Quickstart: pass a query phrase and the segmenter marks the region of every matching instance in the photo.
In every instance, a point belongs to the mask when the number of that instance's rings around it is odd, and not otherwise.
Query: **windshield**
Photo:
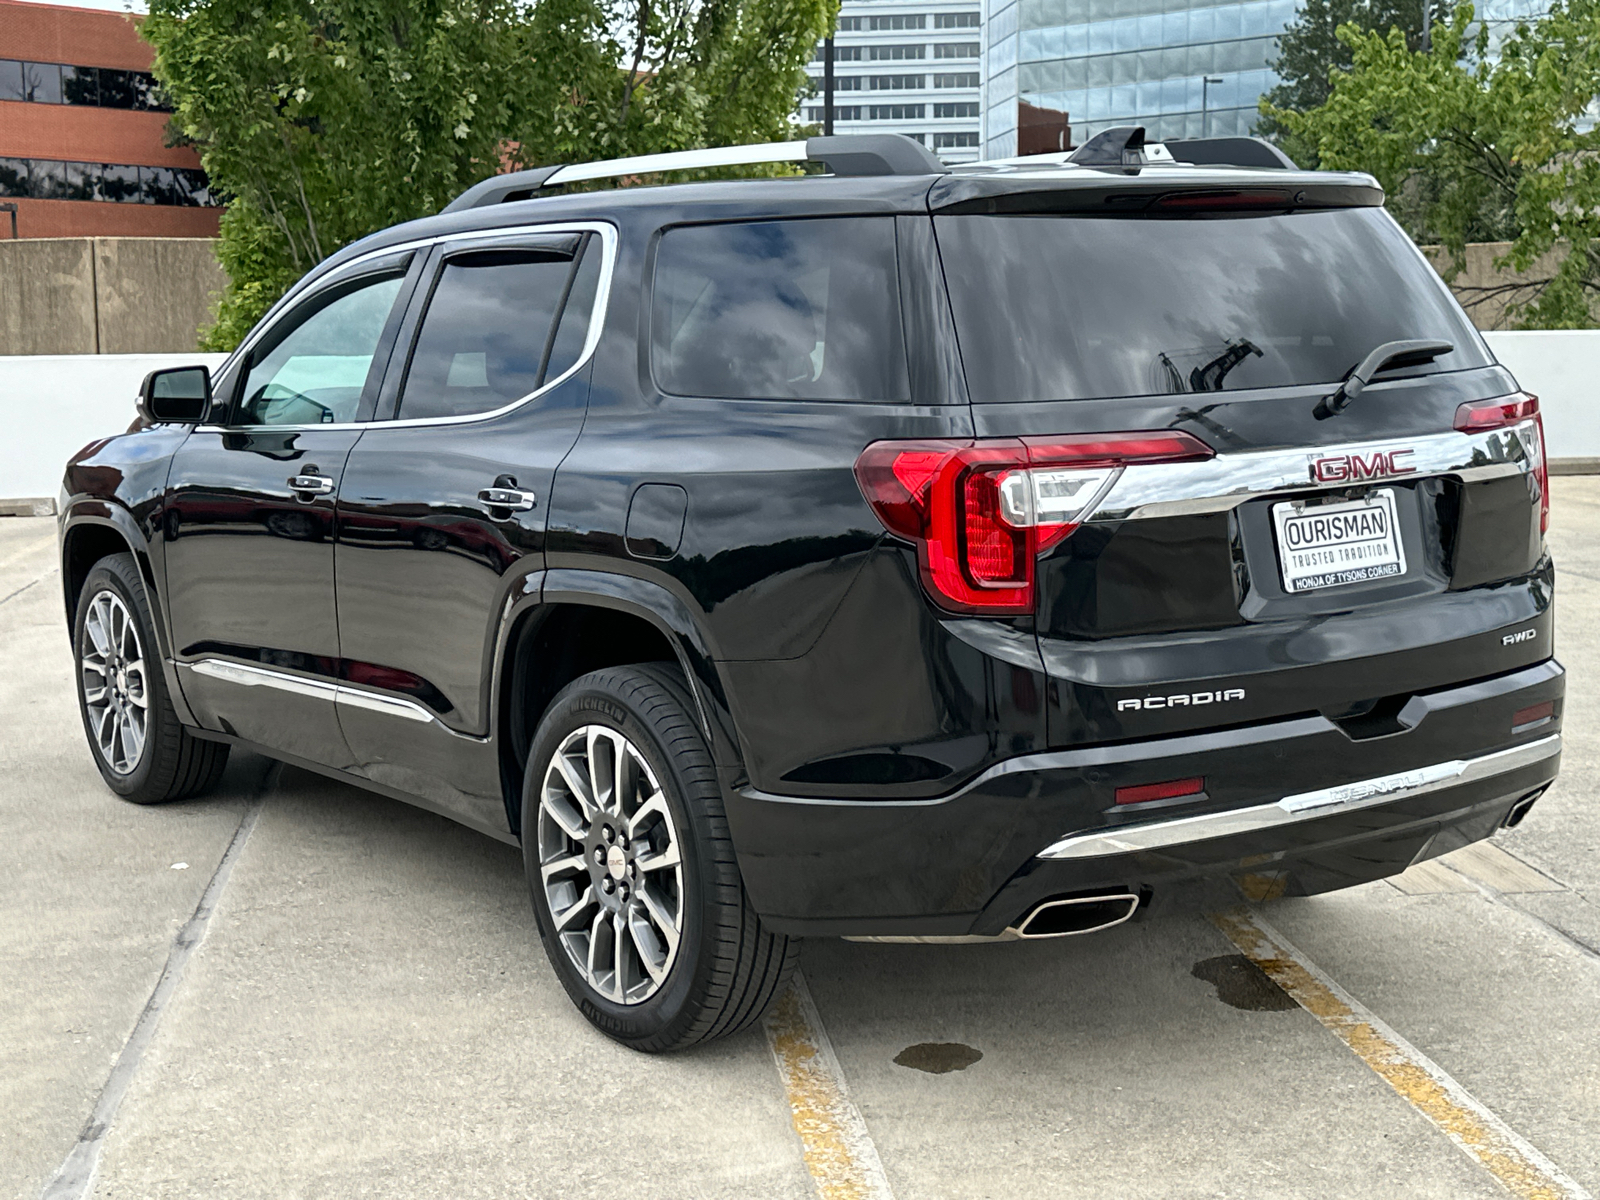
[[[1480,340],[1442,284],[1395,223],[1378,207],[1330,211],[1173,218],[996,215],[938,216],[935,221],[971,397],[979,403],[1120,397],[1336,383],[1380,343],[1402,339],[1443,339],[1456,347],[1430,365],[1408,371],[1456,370],[1488,364]]]

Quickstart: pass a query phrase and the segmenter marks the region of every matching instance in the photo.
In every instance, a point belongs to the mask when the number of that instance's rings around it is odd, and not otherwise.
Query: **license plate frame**
[[[1280,582],[1287,595],[1300,595],[1336,587],[1403,577],[1407,569],[1403,542],[1396,518],[1395,491],[1391,488],[1381,488],[1355,499],[1320,504],[1289,500],[1271,506],[1276,539]],[[1354,518],[1319,527],[1314,523],[1320,519],[1348,517]]]

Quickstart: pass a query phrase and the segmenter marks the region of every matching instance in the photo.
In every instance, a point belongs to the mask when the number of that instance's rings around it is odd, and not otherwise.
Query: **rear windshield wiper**
[[[1376,374],[1385,369],[1424,364],[1455,350],[1452,343],[1439,340],[1398,340],[1381,344],[1369,353],[1351,372],[1334,392],[1320,400],[1314,412],[1316,419],[1321,420],[1338,414],[1357,398]]]

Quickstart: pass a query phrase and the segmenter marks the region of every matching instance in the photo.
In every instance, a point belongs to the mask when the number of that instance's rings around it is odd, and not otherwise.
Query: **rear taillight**
[[[956,612],[1016,615],[1034,611],[1035,557],[1070,534],[1127,463],[1198,461],[1212,457],[1214,451],[1194,437],[1176,430],[1138,433],[966,440],[884,441],[866,447],[854,469],[861,489],[886,529],[917,544],[924,582],[937,604]]]
[[[1535,444],[1529,448],[1533,463],[1533,474],[1539,491],[1540,521],[1541,533],[1547,532],[1549,523],[1550,495],[1544,433],[1537,395],[1518,393],[1510,396],[1461,404],[1456,411],[1454,428],[1460,432],[1477,433],[1515,426],[1531,420]]]

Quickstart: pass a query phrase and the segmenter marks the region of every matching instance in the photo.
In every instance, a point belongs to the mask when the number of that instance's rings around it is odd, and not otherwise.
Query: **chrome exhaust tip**
[[[1106,894],[1065,898],[1045,901],[1031,910],[1023,920],[1007,931],[1024,940],[1063,937],[1100,931],[1128,921],[1140,905],[1140,896],[1131,892],[1115,892]]]
[[[1511,807],[1502,823],[1501,828],[1509,829],[1517,826],[1526,816],[1536,801],[1540,799],[1548,789],[1548,783],[1523,797]]]

